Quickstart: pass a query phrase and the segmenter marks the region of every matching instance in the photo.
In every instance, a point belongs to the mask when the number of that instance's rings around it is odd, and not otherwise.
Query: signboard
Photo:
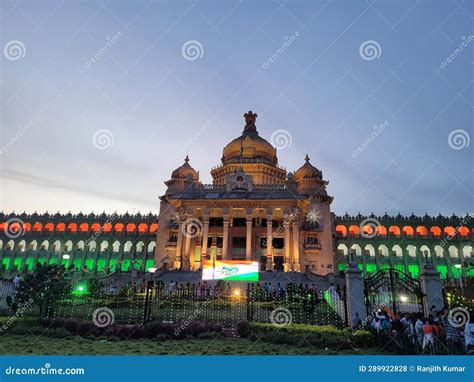
[[[258,281],[258,275],[259,263],[255,261],[211,261],[207,260],[203,262],[202,280],[214,280],[237,281]]]

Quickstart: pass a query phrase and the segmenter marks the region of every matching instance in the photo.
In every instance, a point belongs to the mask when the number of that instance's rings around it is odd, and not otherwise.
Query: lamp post
[[[462,264],[455,264],[455,269],[456,267],[459,271],[460,269],[460,285],[462,294],[464,295],[463,277],[462,270]]]
[[[151,282],[153,278],[153,274],[157,271],[157,268],[153,267],[149,268],[148,267],[148,271],[150,275],[150,280]]]

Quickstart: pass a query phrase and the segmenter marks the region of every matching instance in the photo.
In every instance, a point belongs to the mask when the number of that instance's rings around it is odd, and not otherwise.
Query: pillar
[[[273,224],[272,219],[272,215],[268,213],[267,218],[267,256],[266,269],[269,270],[273,270],[274,263],[272,242],[273,238],[272,231],[273,231],[272,224]]]
[[[443,292],[443,288],[439,272],[435,268],[433,264],[427,263],[429,264],[424,264],[420,274],[421,291],[423,295],[423,301],[424,315],[427,317],[432,311],[431,307],[433,306],[436,308],[433,310],[441,310],[444,305]]]
[[[184,222],[184,221],[181,215],[179,219],[176,250],[174,266],[176,270],[181,268],[182,252],[183,230],[185,229]]]
[[[184,230],[185,234],[185,238],[184,253],[182,257],[181,269],[187,271],[190,269],[190,256],[191,240],[191,236],[192,236],[191,232],[188,232],[187,223],[185,223],[185,228]]]
[[[203,226],[202,246],[201,255],[201,261],[203,257],[203,255],[207,255],[208,247],[208,242],[209,222],[209,215],[205,215],[204,217]],[[205,259],[209,259],[208,255]]]
[[[298,223],[299,222],[295,221],[292,223],[293,235],[293,262],[292,267],[294,271],[300,272],[301,270],[300,260],[299,249],[299,230]]]
[[[249,214],[246,217],[246,260],[249,261],[252,259],[252,251],[251,253],[252,245],[252,216],[253,215]]]
[[[358,313],[360,319],[363,321],[367,318],[367,309],[365,304],[364,291],[364,281],[362,275],[362,271],[358,267],[357,262],[349,262],[348,267],[345,273],[345,280],[347,296],[347,309],[348,321],[351,327],[352,326],[355,313]]]
[[[286,272],[290,271],[290,265],[291,261],[290,256],[290,224],[288,220],[288,216],[286,214],[286,216],[283,223],[284,229],[284,242],[285,256],[284,271]]]
[[[229,216],[228,214],[224,214],[223,219],[223,237],[222,252],[222,256],[223,260],[229,260],[228,251],[228,244],[229,224]]]

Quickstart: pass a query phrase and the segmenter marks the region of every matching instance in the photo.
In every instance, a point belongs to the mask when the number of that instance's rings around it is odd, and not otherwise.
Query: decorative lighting
[[[151,273],[155,273],[157,270],[157,268],[153,267],[149,268],[148,267],[148,272]]]
[[[400,296],[400,301],[402,302],[406,302],[408,301],[408,297],[403,295]]]
[[[455,268],[460,269],[462,268],[462,265],[460,264],[455,264],[455,266],[454,264]]]
[[[67,260],[71,259],[70,258],[70,255],[68,254],[64,254],[62,257],[62,259]]]

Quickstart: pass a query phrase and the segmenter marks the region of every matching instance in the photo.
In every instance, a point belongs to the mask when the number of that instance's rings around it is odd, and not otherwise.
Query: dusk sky
[[[219,164],[223,147],[243,131],[245,111],[258,112],[257,127],[260,135],[278,148],[279,164],[292,172],[302,165],[306,154],[329,182],[328,193],[334,197],[332,209],[335,213],[390,214],[464,214],[472,211],[474,186],[473,167],[473,120],[474,6],[472,1],[125,1],[6,1],[1,2],[2,45],[1,66],[1,209],[5,212],[103,212],[159,212],[159,196],[165,192],[164,182],[189,153],[190,164],[199,171],[202,183],[211,183],[210,168]]]

